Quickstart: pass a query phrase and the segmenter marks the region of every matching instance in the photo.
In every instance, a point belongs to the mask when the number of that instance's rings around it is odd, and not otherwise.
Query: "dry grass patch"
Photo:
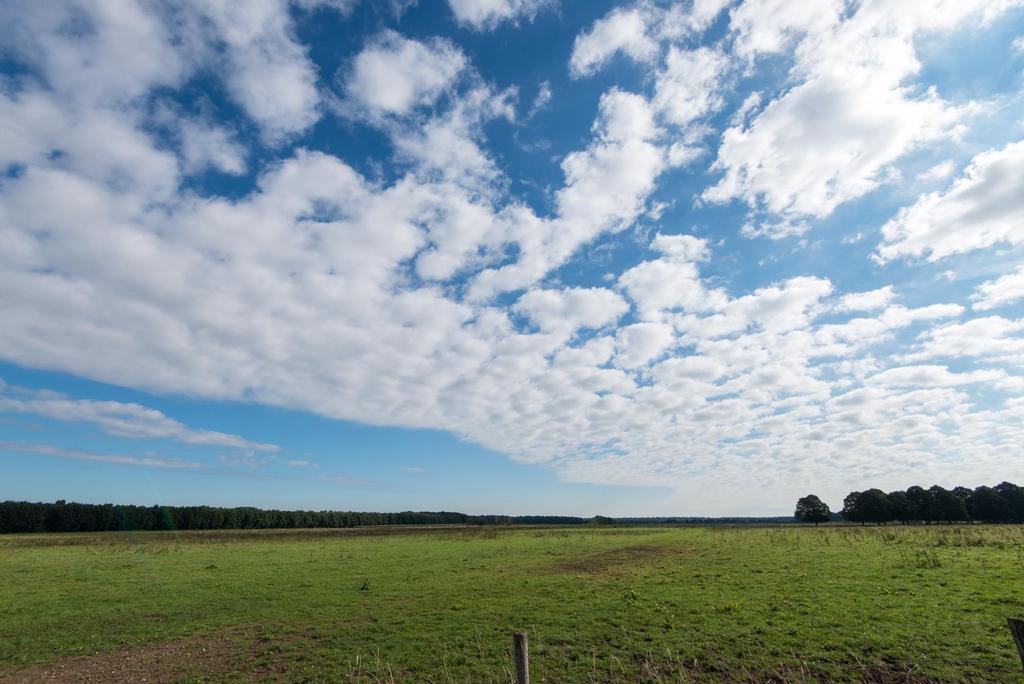
[[[613,549],[594,554],[563,560],[553,565],[554,572],[585,574],[603,574],[615,572],[641,562],[647,562],[656,557],[666,555],[671,552],[670,548],[647,545],[636,545]]]
[[[161,684],[193,679],[204,680],[210,678],[219,679],[235,673],[251,681],[278,677],[287,670],[284,660],[279,656],[280,644],[259,635],[259,627],[250,625],[230,628],[209,635],[192,637],[154,644],[121,648],[88,656],[65,657],[51,663],[34,666],[5,677],[0,677],[0,681],[15,684],[90,682],[114,683],[142,682]]]

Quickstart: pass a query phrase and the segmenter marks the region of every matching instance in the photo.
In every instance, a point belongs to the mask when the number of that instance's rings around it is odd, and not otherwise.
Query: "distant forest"
[[[386,513],[326,511],[297,511],[265,510],[251,507],[227,508],[204,506],[143,506],[71,503],[60,501],[53,503],[7,502],[0,503],[0,533],[128,531],[313,528],[344,528],[378,525],[509,524],[525,525],[538,524],[574,525],[590,522],[586,518],[563,516],[530,516],[470,515],[454,512],[408,512]]]
[[[339,528],[390,525],[648,525],[778,524],[800,522],[824,522],[844,520],[855,523],[920,522],[969,522],[1024,523],[1024,488],[1007,481],[993,487],[945,489],[936,485],[927,489],[916,486],[903,491],[886,492],[876,489],[849,493],[839,514],[833,512],[814,495],[801,499],[794,517],[611,517],[471,515],[455,512],[372,512],[264,510],[252,507],[228,508],[205,506],[145,506],[79,503],[60,501],[54,503],[0,502],[0,533],[250,529]]]
[[[973,489],[961,486],[949,490],[937,485],[927,488],[916,486],[887,493],[877,488],[852,492],[845,497],[840,515],[845,520],[851,522],[884,524],[895,520],[905,524],[920,522],[927,524],[945,522],[1024,523],[1024,487],[1005,481],[993,487],[980,486]],[[835,515],[821,499],[811,493],[797,501],[794,517],[798,520],[817,524],[833,520]]]
[[[0,533],[82,532],[125,531],[313,528],[344,528],[389,525],[604,525],[773,524],[796,522],[793,517],[675,517],[611,518],[607,517],[472,515],[455,512],[406,512],[390,513],[368,512],[265,510],[251,507],[227,508],[204,506],[143,506],[65,502],[41,503],[0,501]]]
[[[1024,487],[1008,482],[1003,482],[993,487],[983,486],[972,489],[961,486],[949,490],[937,485],[926,489],[920,486],[913,486],[904,491],[885,492],[876,488],[860,492],[851,492],[844,500],[841,516],[848,521],[866,523],[886,523],[891,521],[932,523],[951,522],[1024,523]]]

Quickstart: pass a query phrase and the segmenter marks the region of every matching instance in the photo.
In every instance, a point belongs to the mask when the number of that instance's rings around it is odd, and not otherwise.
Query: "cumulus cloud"
[[[615,359],[616,365],[623,368],[635,368],[646,364],[664,352],[671,345],[675,338],[673,326],[659,323],[637,323],[620,329],[617,336],[617,353]]]
[[[561,290],[531,290],[524,294],[513,306],[513,310],[526,315],[544,332],[559,331],[570,334],[581,328],[598,328],[615,323],[628,309],[627,303],[617,294],[609,290],[601,288],[569,288]]]
[[[599,20],[586,32],[576,38],[570,61],[570,72],[576,76],[585,76],[591,74],[617,53],[621,52],[638,61],[649,61],[657,54],[658,44],[648,33],[647,19],[641,8],[618,8]]]
[[[932,365],[917,365],[889,369],[867,378],[867,385],[878,385],[921,388],[954,386],[967,384],[996,382],[1006,375],[1002,370],[983,370],[960,373],[952,373],[946,366]]]
[[[843,296],[836,307],[837,311],[871,311],[884,308],[890,303],[894,296],[894,289],[891,285],[865,292],[851,293]]]
[[[903,357],[908,361],[916,361],[941,358],[952,359],[976,359],[1020,365],[1024,364],[1024,338],[1021,334],[1024,329],[1024,319],[1008,319],[998,316],[989,316],[938,326],[922,333],[917,350]]]
[[[475,30],[492,30],[502,23],[508,21],[516,22],[520,19],[532,20],[541,10],[554,5],[553,0],[448,0],[449,7],[458,22]]]
[[[707,131],[693,123],[722,109],[725,102],[725,82],[732,67],[732,60],[721,49],[704,46],[685,50],[676,42],[704,31],[728,3],[717,0],[699,0],[687,8],[682,4],[664,8],[649,2],[640,2],[630,7],[614,9],[585,32],[577,36],[570,62],[570,73],[577,78],[593,74],[615,55],[621,53],[640,63],[657,65],[654,92],[650,100],[652,109],[663,121],[680,128],[683,134],[669,148],[669,159],[673,166],[686,165],[702,152],[699,141]]]
[[[971,107],[959,107],[942,99],[934,89],[913,88],[906,81],[922,70],[914,49],[914,37],[920,33],[950,31],[973,17],[980,21],[990,20],[997,9],[978,1],[934,6],[936,2],[910,5],[863,3],[846,19],[839,21],[840,3],[780,7],[774,2],[745,3],[731,14],[738,50],[753,57],[762,52],[777,52],[792,40],[798,40],[792,72],[797,84],[767,104],[749,124],[739,124],[725,130],[713,169],[724,174],[702,197],[715,203],[740,198],[752,208],[783,218],[766,223],[796,227],[804,217],[820,218],[830,215],[837,206],[866,194],[894,176],[894,164],[909,151],[960,132],[959,124]],[[779,230],[751,228],[749,235],[779,234]],[[796,234],[803,231],[788,229],[782,234]]]
[[[972,307],[976,310],[987,310],[1011,304],[1024,299],[1024,265],[1014,271],[996,279],[987,281],[978,286],[971,298],[973,302]]]
[[[366,46],[356,57],[345,78],[344,87],[347,96],[354,105],[366,108],[371,114],[405,115],[414,108],[432,104],[452,82],[466,65],[464,54],[448,41],[439,38],[427,43],[406,38],[392,31],[385,31]]]
[[[296,40],[287,2],[283,0],[255,4],[239,0],[198,5],[204,17],[216,30],[215,39],[224,45],[223,58],[229,67],[224,71],[227,87],[232,97],[260,126],[266,138],[274,142],[308,128],[320,118],[320,97],[316,87],[317,74],[303,47]]]
[[[745,0],[730,11],[730,30],[734,35],[733,49],[737,55],[749,59],[762,55],[779,53],[791,46],[794,41],[808,34],[815,35],[827,32],[839,22],[844,6],[843,0],[825,0],[813,3],[795,3],[784,0]]]
[[[642,63],[650,62],[659,55],[662,41],[676,41],[702,33],[729,4],[731,0],[696,0],[692,3],[680,3],[665,7],[646,0],[642,0],[631,6],[615,8],[576,37],[569,65],[571,74],[575,77],[589,76],[601,68],[614,56],[620,53],[635,61]],[[676,61],[679,68],[684,64],[685,57]]]
[[[187,173],[196,173],[210,168],[229,174],[243,174],[246,169],[246,152],[230,132],[223,127],[195,120],[183,119],[178,122],[181,139],[181,153],[183,161],[183,170]]]
[[[918,143],[946,136],[960,114],[933,94],[910,100],[907,92],[887,85],[870,72],[824,75],[804,83],[768,104],[749,126],[727,129],[713,169],[725,172],[721,180],[704,193],[704,198],[717,203],[739,197],[751,205],[779,215],[822,217],[829,215],[836,207],[877,187],[883,180],[885,168]],[[802,145],[805,140],[818,140],[820,145]]]
[[[650,107],[644,97],[614,89],[601,95],[594,139],[586,149],[569,154],[561,161],[566,184],[555,194],[556,216],[551,219],[541,219],[525,209],[516,209],[509,216],[514,222],[506,233],[507,239],[514,240],[520,251],[517,261],[509,265],[484,270],[475,277],[469,290],[474,299],[486,299],[498,293],[529,286],[568,258],[580,247],[603,233],[622,229],[632,224],[642,212],[656,179],[666,166],[665,154],[653,140],[658,133]]]
[[[244,171],[246,153],[230,131],[204,120],[193,119],[160,106],[154,119],[145,101],[158,89],[178,89],[202,71],[220,78],[230,96],[256,125],[266,143],[278,144],[311,126],[321,116],[314,67],[297,41],[286,1],[264,2],[254,9],[234,1],[213,5],[169,4],[160,8],[134,1],[112,4],[63,1],[42,4],[14,3],[0,8],[0,21],[10,28],[0,40],[0,44],[14,60],[29,59],[33,69],[13,77],[0,100],[0,109],[9,125],[2,133],[5,163],[21,163],[60,151],[62,166],[97,181],[162,191],[164,201],[176,185],[178,170],[191,174],[210,167],[233,175]],[[175,131],[178,149],[170,151],[150,141],[154,127],[164,125]]]
[[[716,111],[723,106],[722,79],[730,64],[729,58],[720,51],[702,46],[694,50],[681,50],[673,46],[666,55],[664,68],[658,73],[653,102],[667,121],[680,126],[684,126],[699,118]]]
[[[658,235],[651,243],[651,248],[663,254],[662,258],[645,261],[623,272],[618,279],[618,286],[634,301],[641,316],[648,319],[657,319],[666,311],[678,309],[693,311],[700,311],[717,308],[724,304],[726,297],[721,291],[707,291],[699,274],[699,262],[708,260],[710,252],[706,241],[689,235]]]
[[[904,208],[882,228],[883,242],[878,248],[877,257],[883,262],[903,257],[922,257],[932,261],[1002,243],[1017,245],[1024,242],[1024,193],[1020,192],[1020,179],[1024,173],[1024,142],[1015,142],[998,149],[990,149],[976,156],[947,190],[924,194],[911,205]]]

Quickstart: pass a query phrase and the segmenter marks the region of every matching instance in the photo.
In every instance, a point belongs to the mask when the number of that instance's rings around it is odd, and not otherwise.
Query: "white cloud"
[[[975,293],[971,296],[973,310],[988,310],[1011,304],[1024,299],[1024,266],[1020,266],[1013,272],[1002,276],[997,279],[984,282],[975,289]]]
[[[521,17],[531,21],[542,10],[553,5],[553,0],[448,0],[449,7],[459,23],[478,31],[483,30],[492,30],[505,21],[517,22]]]
[[[854,317],[843,323],[820,325],[815,332],[816,341],[830,353],[842,355],[851,355],[871,345],[892,340],[894,332],[918,323],[938,320],[960,316],[964,310],[962,306],[955,304],[936,304],[910,309],[902,306],[889,304],[881,313],[867,317]],[[842,307],[842,298],[837,306]]]
[[[566,185],[555,194],[556,216],[551,220],[540,219],[524,208],[515,208],[509,217],[512,223],[505,235],[516,242],[520,251],[517,262],[480,272],[471,284],[470,295],[478,301],[501,292],[527,287],[542,277],[552,268],[561,264],[581,246],[603,233],[625,228],[644,212],[646,200],[666,162],[662,150],[651,140],[658,134],[649,105],[641,96],[613,89],[601,96],[598,118],[594,125],[595,138],[586,149],[569,154],[562,162]]]
[[[887,286],[870,291],[855,293],[851,293],[843,296],[836,307],[836,311],[871,311],[884,308],[890,303],[894,296],[894,291],[892,286]]]
[[[916,365],[889,369],[868,378],[866,384],[887,386],[920,388],[945,387],[978,383],[993,383],[1003,378],[1006,374],[1000,370],[983,370],[959,373],[950,372],[947,367],[936,365]]]
[[[718,50],[702,47],[692,50],[681,50],[673,46],[666,55],[664,68],[658,72],[653,102],[668,122],[681,126],[688,125],[695,120],[720,109],[724,103],[721,80],[730,63],[729,57]]]
[[[266,138],[273,143],[312,126],[320,117],[320,97],[316,87],[316,71],[305,50],[296,40],[287,2],[280,0],[274,2],[250,3],[243,0],[221,2],[196,5],[202,14],[216,29],[215,41],[223,41],[226,68],[223,73],[230,94],[260,126]]]
[[[919,197],[913,205],[904,208],[882,228],[883,242],[877,250],[878,259],[883,262],[903,257],[926,257],[928,261],[937,261],[951,255],[989,247],[998,243],[1021,244],[1024,240],[1024,195],[1021,191],[1020,179],[1024,174],[1024,142],[1016,142],[999,149],[991,149],[976,156],[960,176],[945,191],[928,193]]]
[[[636,303],[640,316],[647,319],[657,319],[666,311],[680,309],[688,311],[702,311],[722,306],[726,298],[722,292],[706,290],[699,274],[698,263],[709,259],[709,249],[706,241],[689,235],[666,235],[658,234],[651,244],[651,248],[662,253],[662,258],[643,262],[623,272],[618,280],[618,286]]]
[[[634,368],[645,365],[666,351],[673,342],[675,338],[672,326],[659,323],[637,323],[620,329],[616,339],[617,353],[614,361],[617,366],[624,368]]]
[[[188,173],[195,173],[208,168],[213,168],[222,172],[232,174],[243,174],[246,169],[246,154],[244,149],[227,130],[219,126],[192,120],[180,121],[181,151],[184,163],[184,170]]]
[[[0,9],[0,19],[7,28],[0,40],[1,45],[32,56],[50,88],[65,95],[76,106],[109,104],[128,105],[155,86],[180,86],[191,69],[190,56],[175,48],[173,31],[156,15],[135,1],[86,3],[69,0],[43,3],[5,3]],[[78,31],[64,30],[69,26],[78,26]]]
[[[29,453],[74,460],[81,460],[133,466],[137,466],[170,469],[195,469],[200,467],[198,463],[176,459],[166,458],[158,456],[130,456],[99,453],[77,450],[70,450],[49,445],[14,442],[0,442],[0,450],[21,453]]]
[[[156,148],[146,134],[140,131],[130,109],[97,107],[80,109],[66,93],[52,93],[32,85],[21,92],[0,93],[0,114],[6,125],[0,129],[0,165],[29,165],[34,169],[47,168],[87,180],[100,186],[117,186],[127,190],[141,192],[155,199],[166,200],[172,195],[178,181],[178,162],[174,154]],[[61,150],[59,161],[52,159],[53,150]]]
[[[777,221],[763,221],[756,223],[748,220],[741,228],[740,234],[749,238],[765,237],[771,240],[779,240],[789,237],[802,235],[810,229],[809,222],[788,217]]]
[[[222,79],[231,97],[260,128],[266,142],[275,144],[311,126],[320,117],[315,69],[294,37],[287,3],[283,0],[261,3],[257,9],[236,1],[213,5],[171,4],[158,7],[133,1],[85,3],[69,0],[38,4],[7,5],[0,9],[0,21],[11,28],[0,41],[14,56],[31,60],[36,68],[16,78],[20,85],[5,92],[1,106],[6,120],[11,121],[9,155],[24,159],[32,148],[48,153],[56,149],[64,150],[78,173],[87,169],[95,177],[98,159],[108,159],[107,171],[120,182],[158,179],[170,189],[174,183],[173,157],[151,146],[144,98],[156,88],[179,88],[200,71],[207,71]],[[245,152],[220,128],[191,121],[175,122],[162,115],[160,123],[178,129],[184,169],[190,173],[209,165],[233,174],[241,171]],[[64,30],[74,24],[76,31]]]
[[[730,11],[730,30],[735,34],[733,48],[736,54],[747,59],[754,59],[757,55],[779,53],[789,48],[792,42],[807,34],[819,34],[826,33],[839,22],[844,3],[840,0],[822,0],[818,2],[791,2],[787,0],[746,0]]]
[[[602,67],[619,52],[635,61],[642,63],[651,62],[659,53],[662,42],[675,42],[700,33],[707,29],[724,9],[730,4],[732,0],[696,0],[692,3],[678,3],[664,8],[648,0],[641,0],[628,7],[617,7],[596,22],[587,30],[576,37],[570,61],[570,73],[575,77],[589,76]]]
[[[1024,328],[1024,319],[1012,320],[996,316],[990,316],[935,327],[922,334],[918,351],[905,355],[904,360],[915,361],[939,358],[955,359],[960,358],[982,359],[987,361],[1024,365],[1024,337],[1020,336]]]
[[[143,439],[167,439],[189,444],[221,446],[265,452],[278,452],[277,445],[256,443],[239,436],[215,431],[191,428],[154,409],[133,403],[74,399],[52,392],[35,392],[0,384],[0,412],[10,412],[30,414],[63,421],[93,423],[109,434],[121,437]]]
[[[367,45],[356,57],[345,79],[344,88],[351,101],[375,114],[405,115],[417,107],[431,105],[452,83],[466,65],[465,55],[455,46],[442,38],[426,43],[406,38],[392,31],[385,31]]]
[[[685,332],[695,337],[719,337],[756,329],[775,334],[807,326],[812,308],[823,298],[832,293],[833,288],[829,280],[812,277],[796,277],[780,283],[757,289],[753,293],[729,301],[719,307],[717,312],[705,317],[689,314],[678,319],[677,325]]]
[[[946,160],[931,167],[920,174],[919,179],[925,182],[932,182],[942,180],[952,175],[955,170],[955,166],[952,160]]]
[[[861,3],[841,22],[779,4],[777,21],[740,27],[741,5],[726,36],[705,54],[690,40],[718,17],[724,3],[711,1],[665,8],[644,1],[618,13],[638,12],[640,27],[603,45],[592,41],[600,22],[577,42],[580,73],[591,73],[616,51],[644,61],[651,73],[641,94],[612,88],[602,95],[592,129],[560,160],[565,182],[535,186],[529,200],[486,139],[492,121],[515,118],[516,91],[485,84],[459,49],[442,41],[414,42],[391,33],[376,37],[360,55],[377,54],[345,104],[387,139],[367,175],[335,155],[309,149],[275,150],[272,158],[241,146],[251,117],[267,139],[287,140],[319,115],[314,71],[287,15],[260,28],[246,16],[231,41],[197,9],[174,11],[175,22],[128,2],[120,14],[103,5],[80,6],[98,27],[79,36],[61,32],[63,5],[33,4],[21,29],[0,38],[25,71],[0,96],[0,165],[11,170],[0,187],[0,287],[5,296],[0,346],[4,360],[154,392],[284,407],[373,424],[440,429],[577,481],[667,485],[684,511],[724,511],[721,482],[756,493],[743,507],[775,506],[798,482],[818,481],[824,494],[852,486],[850,472],[882,486],[921,472],[1013,473],[1004,456],[1024,439],[1020,404],[987,401],[989,390],[1020,394],[1024,384],[1009,368],[1024,366],[1022,322],[996,316],[963,320],[964,307],[952,302],[903,307],[852,263],[837,283],[861,273],[852,290],[837,291],[829,277],[835,253],[779,264],[785,279],[770,283],[730,237],[736,225],[693,225],[681,199],[655,194],[660,176],[700,154],[718,113],[743,97],[725,90],[765,53],[792,52],[795,61],[782,96],[748,99],[731,126],[743,145],[718,152],[737,175],[736,196],[755,202],[748,234],[789,234],[887,178],[903,151],[956,132],[961,110],[909,82],[917,75],[914,36],[956,24],[966,11],[918,12],[917,4]],[[1,391],[0,395],[119,434],[236,448],[231,464],[257,464],[275,451],[237,435],[199,430],[138,406]],[[212,69],[218,55],[227,61],[219,76],[245,115],[239,122],[162,99]],[[296,77],[274,106],[260,110],[229,51],[264,50],[253,68]],[[256,177],[226,197],[186,176],[209,168]],[[689,74],[678,65],[702,55],[713,61],[741,42],[752,56]],[[996,281],[973,299],[979,309],[1012,290]],[[633,240],[656,230],[648,255],[636,263]],[[991,168],[976,161],[971,181],[988,185]],[[608,287],[588,287],[587,276],[606,272]],[[340,78],[356,84],[358,55]],[[572,257],[595,241],[593,259]],[[278,457],[281,467],[313,467]],[[957,238],[969,247],[979,232]]]
[[[628,309],[628,305],[620,296],[609,290],[601,288],[569,288],[560,290],[530,290],[520,297],[512,309],[526,315],[544,332],[558,332],[570,334],[581,328],[598,328],[615,323]]]
[[[575,41],[570,61],[570,72],[577,77],[591,75],[614,55],[620,51],[637,61],[644,62],[652,60],[657,54],[658,42],[648,34],[647,17],[641,8],[635,7],[629,9],[617,8],[604,17],[595,22],[588,32],[578,35]]]
[[[550,104],[553,95],[551,86],[549,81],[545,80],[539,85],[538,90],[526,118],[531,118]]]
[[[767,105],[748,127],[727,129],[713,169],[724,171],[722,179],[703,194],[706,199],[717,202],[739,197],[751,205],[779,215],[825,217],[841,204],[862,195],[881,184],[886,167],[917,144],[948,135],[960,114],[933,94],[911,100],[907,91],[892,87],[871,72],[865,71],[823,75],[801,84]],[[804,144],[815,139],[816,145]]]
[[[782,48],[790,36],[802,36],[795,52],[796,59],[791,73],[798,84],[772,101],[747,125],[740,124],[726,130],[713,168],[723,172],[723,177],[702,196],[717,203],[739,197],[754,209],[783,217],[782,225],[798,225],[800,217],[827,217],[839,205],[866,194],[895,175],[894,164],[908,152],[923,145],[958,134],[960,122],[971,108],[956,106],[942,99],[934,89],[924,90],[907,85],[908,80],[922,70],[914,50],[914,37],[920,33],[950,31],[972,17],[989,20],[996,11],[982,12],[983,3],[969,2],[952,4],[934,0],[929,3],[900,4],[863,2],[849,18],[836,22],[836,5],[809,4],[777,14],[771,3],[746,4],[733,12],[740,50],[773,52]],[[772,234],[775,230],[751,228],[749,235]],[[770,18],[763,24],[757,18]]]
[[[687,261],[698,262],[707,261],[710,257],[710,250],[707,240],[684,234],[675,235],[658,233],[649,247],[667,256]]]
[[[493,162],[480,145],[482,124],[498,118],[512,119],[514,115],[511,102],[512,92],[506,91],[496,94],[486,87],[476,87],[460,95],[450,108],[425,120],[418,127],[392,126],[389,131],[398,156],[404,161],[414,161],[418,177],[443,175],[446,179],[484,195],[493,194],[488,184],[499,174]]]

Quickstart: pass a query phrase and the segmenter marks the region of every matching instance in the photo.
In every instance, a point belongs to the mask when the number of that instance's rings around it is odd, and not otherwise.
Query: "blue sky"
[[[1024,481],[1024,169],[1024,3],[998,0],[788,3],[777,0],[666,2],[276,0],[220,3],[76,2],[6,3],[0,14],[0,165],[0,498],[374,510],[443,509],[477,513],[659,515],[785,514],[810,490],[837,507],[850,489]]]

